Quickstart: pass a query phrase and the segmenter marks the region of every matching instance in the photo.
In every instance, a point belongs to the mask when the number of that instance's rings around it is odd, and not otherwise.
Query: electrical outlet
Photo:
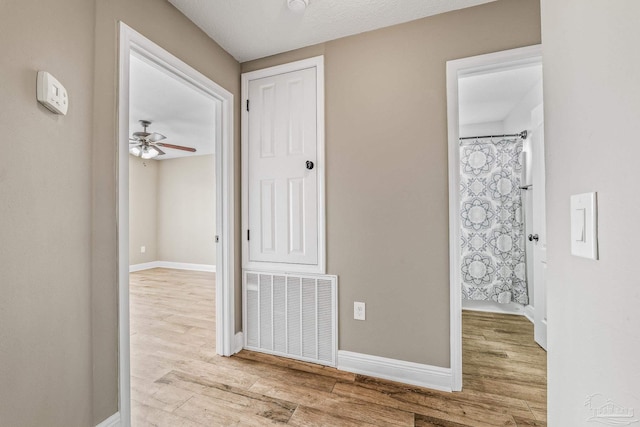
[[[140,252],[142,253],[146,253],[146,246],[141,246],[140,248]]]
[[[357,320],[365,320],[365,311],[366,311],[364,302],[354,302],[354,319]]]

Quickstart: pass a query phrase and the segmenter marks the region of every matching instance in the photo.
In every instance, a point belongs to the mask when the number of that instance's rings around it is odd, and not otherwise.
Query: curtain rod
[[[528,130],[527,132],[526,130],[516,134],[493,135],[481,136],[465,137],[459,138],[459,140],[478,139],[490,138],[511,137],[518,137],[522,139],[526,139],[528,135]]]

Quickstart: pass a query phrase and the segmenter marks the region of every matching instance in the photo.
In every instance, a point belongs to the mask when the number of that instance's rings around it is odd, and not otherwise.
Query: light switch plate
[[[598,260],[597,231],[597,213],[596,192],[571,195],[571,254],[577,256],[595,260]]]

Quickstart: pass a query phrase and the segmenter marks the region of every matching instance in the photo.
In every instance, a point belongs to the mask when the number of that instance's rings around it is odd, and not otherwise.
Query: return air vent
[[[243,275],[243,317],[245,328],[245,348],[256,351],[332,366],[336,366],[337,332],[337,276],[307,276],[245,271]]]

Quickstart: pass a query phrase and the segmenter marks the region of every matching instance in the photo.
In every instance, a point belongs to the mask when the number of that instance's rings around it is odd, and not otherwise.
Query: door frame
[[[216,164],[216,216],[217,233],[220,238],[218,245],[216,264],[216,350],[220,355],[229,356],[236,352],[235,337],[234,288],[234,249],[235,245],[234,222],[234,156],[233,113],[234,95],[122,22],[119,22],[119,32],[117,121],[118,137],[117,172],[117,192],[118,285],[119,403],[119,411],[123,427],[129,427],[131,420],[129,283],[129,120],[130,54],[135,54],[206,95],[217,101],[216,111],[212,112],[216,120],[215,160]]]
[[[324,55],[306,59],[241,74],[241,95],[242,99],[241,116],[241,143],[242,219],[242,269],[249,269],[318,274],[326,274],[326,222],[325,189],[325,116],[324,85]],[[246,238],[249,224],[248,208],[249,204],[248,178],[249,168],[248,141],[249,129],[249,116],[247,107],[249,92],[249,81],[300,70],[316,68],[316,119],[317,157],[316,166],[317,172],[318,222],[318,264],[312,266],[300,264],[264,262],[253,262],[249,260],[249,244]]]
[[[458,79],[463,76],[482,74],[538,63],[542,63],[542,45],[534,45],[525,47],[454,60],[448,61],[446,65],[447,85],[448,150],[449,192],[449,251],[450,283],[450,362],[452,378],[452,391],[462,391],[462,329],[461,278],[459,265],[461,261],[460,240],[460,175]]]

